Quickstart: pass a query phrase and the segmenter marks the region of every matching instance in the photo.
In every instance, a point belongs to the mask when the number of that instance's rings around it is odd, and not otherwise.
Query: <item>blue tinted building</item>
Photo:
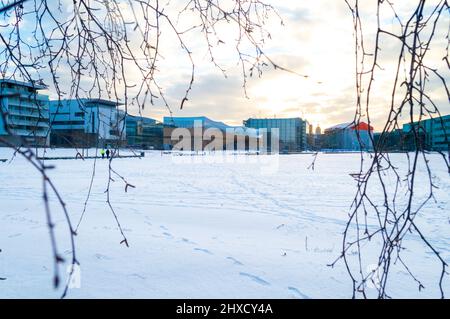
[[[180,128],[192,128],[196,125],[205,129],[212,128],[216,128],[221,130],[225,130],[232,127],[222,122],[214,121],[204,116],[198,116],[196,117],[164,117],[162,122],[166,125],[172,126]]]
[[[47,88],[45,85],[31,82],[23,82],[5,79],[0,79],[0,107],[2,116],[0,116],[0,137],[10,143],[17,144],[26,143],[30,145],[34,145],[43,146],[48,144],[49,128],[49,112],[48,105],[49,97],[38,92]]]
[[[360,150],[368,151],[373,149],[372,138],[373,140],[373,127],[364,122],[360,122],[359,124],[349,123],[344,123],[325,129],[324,148],[328,149],[348,151],[362,151]]]
[[[118,109],[119,104],[117,102],[100,99],[71,99],[57,101],[59,100],[50,101],[51,144],[55,146],[90,147],[104,147],[108,145],[120,145],[124,144],[126,139],[125,122]]]
[[[427,150],[436,151],[449,151],[450,145],[450,114],[448,115],[431,119],[426,119],[419,122],[408,123],[403,125],[403,133],[409,137],[410,142],[411,146],[414,144],[412,140],[413,126],[415,126],[416,130],[419,140],[422,145],[418,145],[419,147]]]
[[[159,122],[154,119],[141,116],[135,116],[127,114],[125,122],[126,122],[126,127],[127,143],[129,147],[133,147],[147,149],[163,149],[164,124]]]
[[[199,150],[205,148],[211,141],[211,137],[203,136],[208,134],[208,132],[214,136],[214,140],[219,140],[221,139],[212,132],[215,131],[219,132],[222,139],[222,148],[228,150],[254,150],[258,149],[259,137],[257,130],[246,127],[238,126],[231,126],[219,121],[215,121],[203,116],[198,116],[196,117],[164,117],[163,121],[165,126],[164,139],[164,146],[170,149],[181,140],[176,136],[172,136],[172,132],[177,128],[187,129],[190,133],[192,141],[191,142],[191,149]],[[200,141],[197,145],[193,140],[197,138]]]
[[[306,148],[306,130],[307,122],[299,118],[266,118],[262,119],[256,118],[250,118],[244,121],[244,126],[251,128],[267,130],[267,135],[272,135],[274,128],[278,129],[279,145],[279,150],[282,152],[293,152],[304,151]],[[269,142],[272,138],[268,138]]]

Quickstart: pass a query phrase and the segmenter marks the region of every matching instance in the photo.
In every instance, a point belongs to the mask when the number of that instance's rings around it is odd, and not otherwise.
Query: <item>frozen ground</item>
[[[114,168],[136,187],[125,193],[123,183],[116,177],[112,187],[112,202],[130,244],[129,249],[119,243],[122,239],[106,203],[107,160],[97,160],[92,194],[76,240],[78,258],[81,263],[80,287],[69,290],[69,298],[320,298],[351,298],[351,284],[342,262],[331,268],[326,266],[340,255],[341,236],[355,189],[355,180],[348,174],[358,172],[359,154],[319,154],[314,171],[307,169],[312,160],[312,155],[283,155],[275,162],[246,163],[252,156],[229,156],[225,162],[208,157],[174,157],[158,152],[147,152],[144,159],[118,159],[113,161]],[[42,182],[39,175],[23,158],[17,157],[10,163],[0,163],[0,279],[0,298],[35,297],[40,298],[59,297],[61,292],[52,288],[52,263],[50,245],[41,192]],[[405,243],[405,256],[412,269],[425,284],[425,289],[419,292],[416,285],[400,267],[393,267],[389,289],[393,297],[439,297],[437,286],[440,265],[414,234]],[[441,159],[433,154],[431,162],[439,189],[435,190],[437,202],[430,202],[417,218],[427,237],[441,251],[445,261],[450,262],[450,178]],[[78,222],[88,190],[94,160],[61,160],[48,162],[57,166],[50,174],[63,196],[74,223]],[[52,197],[52,210],[56,217],[59,249],[69,258],[67,232],[61,212]],[[11,158],[12,151],[0,147],[0,158]],[[393,154],[393,159],[406,166],[406,155]],[[426,177],[423,173],[418,179],[418,185],[427,191]],[[74,154],[71,150],[50,151],[49,155]],[[450,277],[444,280],[445,292],[450,295]]]

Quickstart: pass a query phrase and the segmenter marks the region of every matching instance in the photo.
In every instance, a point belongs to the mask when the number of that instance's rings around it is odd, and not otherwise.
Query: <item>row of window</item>
[[[443,127],[440,125],[438,126],[433,129],[433,132],[440,132],[444,131],[444,129],[445,127],[445,131],[450,131],[450,126],[447,126]]]
[[[19,129],[31,131],[40,132],[40,131],[43,132],[48,131],[48,128],[46,127],[41,127],[26,125],[15,124],[11,124],[8,126],[12,129]]]
[[[41,118],[26,116],[21,116],[9,115],[8,117],[12,122],[17,121],[23,120],[28,121],[35,123],[38,122],[47,123],[49,122],[48,118]]]
[[[439,141],[434,143],[436,145],[448,145],[449,143],[450,142],[443,141]]]
[[[52,121],[52,125],[83,125],[85,124],[84,120],[71,120],[67,121]]]
[[[446,134],[437,134],[432,136],[432,139],[438,139],[443,138],[444,140],[447,135],[448,139],[450,139],[450,132]]]
[[[35,109],[39,107],[40,109],[49,111],[48,110],[48,105],[44,102],[36,101],[32,98],[28,99],[18,98],[9,98],[8,101],[8,105],[9,103],[10,107],[15,106]]]
[[[85,112],[75,112],[74,115],[76,117],[86,118],[85,117]],[[54,114],[59,115],[69,115],[70,117],[70,112],[62,112],[58,111],[58,112]]]
[[[31,108],[17,107],[10,107],[9,109],[9,113],[18,113],[21,115],[28,115],[44,117],[45,116],[49,114],[45,111],[47,110],[39,110],[34,108],[30,109]]]
[[[1,88],[5,88],[14,89],[18,91],[25,92],[29,92],[33,93],[34,91],[35,90],[31,87],[28,87],[18,86],[11,83],[5,83],[1,85]]]

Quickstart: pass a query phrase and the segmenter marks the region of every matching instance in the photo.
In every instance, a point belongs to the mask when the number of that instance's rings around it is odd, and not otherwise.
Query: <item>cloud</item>
[[[351,13],[344,1],[328,1],[268,0],[281,15],[284,25],[275,17],[268,20],[264,26],[271,34],[271,39],[265,39],[263,50],[274,62],[296,73],[285,72],[266,67],[261,78],[257,76],[247,79],[248,100],[242,87],[243,76],[236,48],[237,28],[227,23],[218,23],[217,28],[218,33],[213,42],[219,39],[225,43],[212,47],[216,63],[226,70],[227,78],[211,62],[204,34],[198,29],[182,34],[195,62],[195,80],[189,99],[181,111],[179,107],[190,81],[191,66],[189,57],[180,45],[177,36],[167,22],[161,21],[161,54],[158,58],[156,77],[175,116],[193,116],[203,115],[232,124],[239,124],[248,117],[303,117],[313,124],[325,127],[352,120],[355,112],[355,66],[353,24]],[[400,49],[399,42],[382,35],[382,49],[379,53],[381,69],[377,69],[371,100],[371,118],[376,129],[382,128],[387,115],[395,72],[395,65]],[[433,49],[427,53],[426,63],[444,71],[444,77],[449,78],[450,74],[441,58],[445,55],[447,25],[440,23],[436,29],[437,40],[433,42]],[[366,46],[371,54],[377,17],[373,14],[376,2],[360,3],[363,16]],[[193,16],[187,12],[178,20],[176,12],[185,1],[179,0],[166,5],[164,12],[176,21],[176,27],[182,30],[199,22],[198,16]],[[450,112],[448,100],[439,80],[435,76],[427,84],[433,97],[445,115]],[[143,114],[159,119],[171,113],[158,98],[154,106],[146,105]],[[129,86],[138,85],[142,79],[136,69],[127,65],[126,74]],[[395,3],[401,20],[411,14],[414,4],[406,2]],[[398,31],[398,23],[390,17],[381,21],[384,28],[392,32]],[[70,87],[70,77],[67,67],[61,66],[61,82]],[[130,45],[138,55],[140,42],[130,34]],[[120,7],[129,21],[134,16],[123,1]],[[74,3],[69,0],[64,0],[67,4],[67,12],[59,15],[69,14]],[[252,52],[250,45],[243,43],[242,51]],[[129,105],[129,113],[138,113],[137,107]],[[87,74],[82,80],[88,87],[90,78]],[[136,88],[130,87],[130,94],[136,93]]]

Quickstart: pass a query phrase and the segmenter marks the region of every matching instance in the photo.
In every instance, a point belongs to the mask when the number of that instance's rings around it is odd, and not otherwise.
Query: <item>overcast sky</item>
[[[308,78],[266,67],[262,77],[249,78],[247,84],[248,99],[244,95],[242,73],[235,49],[236,29],[226,24],[218,26],[219,36],[225,43],[212,49],[217,61],[226,71],[227,78],[212,64],[201,33],[194,31],[183,36],[192,53],[196,68],[194,85],[188,101],[181,111],[179,107],[190,80],[191,65],[167,25],[162,27],[161,42],[161,56],[158,60],[158,71],[156,75],[175,116],[197,116],[204,115],[231,125],[241,125],[242,121],[250,117],[302,117],[315,126],[319,125],[323,128],[340,123],[352,121],[355,113],[355,67],[353,25],[352,16],[344,0],[321,0],[311,1],[289,0],[268,0],[278,11],[283,20],[284,25],[274,16],[265,27],[271,32],[271,39],[265,42],[264,51],[277,63],[300,74],[307,74]],[[380,63],[384,70],[377,70],[371,103],[371,120],[377,131],[383,127],[388,110],[396,59],[399,51],[398,43],[382,39],[382,49],[380,53]],[[436,28],[436,40],[425,62],[442,71],[445,77],[449,79],[449,71],[442,59],[446,53],[449,18],[448,13]],[[361,5],[367,47],[371,50],[371,40],[376,29],[375,1],[363,1]],[[444,90],[437,79],[431,79],[429,85],[430,93],[445,115],[450,113],[450,106]],[[141,114],[160,120],[171,113],[161,102],[153,106],[147,104]],[[409,17],[414,8],[414,1],[393,1],[401,18]],[[383,27],[393,33],[399,30],[392,15],[385,11],[382,17]],[[166,12],[175,22],[177,4],[186,4],[185,0],[170,0]],[[195,17],[190,20],[188,12],[184,19],[178,20],[181,29],[195,23]],[[72,0],[63,0],[62,10],[70,14],[73,4]],[[138,86],[140,79],[130,68],[126,73]],[[59,70],[62,81],[70,82],[70,76],[64,76],[65,68],[62,64]],[[128,1],[123,0],[123,13],[132,19],[131,11],[127,7]],[[129,113],[138,114],[138,108],[130,106]],[[28,17],[22,22],[22,29],[27,30]],[[428,7],[438,0],[427,1]],[[55,90],[50,88],[50,93],[54,98]],[[102,2],[95,2],[96,7]],[[170,6],[175,9],[171,13]]]
[[[354,68],[355,64],[354,51],[353,24],[351,14],[344,1],[327,0],[313,1],[283,0],[285,1],[272,1],[284,20],[284,27],[274,18],[269,26],[273,39],[266,43],[265,50],[276,62],[299,73],[309,75],[308,79],[281,71],[267,70],[261,78],[251,79],[248,84],[248,100],[244,95],[240,70],[233,58],[233,51],[223,47],[227,57],[221,61],[227,66],[228,78],[224,78],[220,71],[208,63],[208,59],[200,45],[195,53],[196,62],[200,65],[192,93],[189,101],[181,111],[177,106],[184,93],[189,69],[171,72],[170,79],[165,83],[169,100],[176,106],[172,108],[174,116],[190,116],[205,115],[213,119],[236,125],[242,124],[242,120],[251,117],[303,117],[315,126],[319,125],[323,128],[339,123],[352,121],[355,110]],[[373,91],[371,118],[376,130],[381,129],[386,118],[390,93],[392,86],[392,76],[399,47],[393,43],[384,41],[385,46],[380,54],[380,60],[385,71],[378,71]],[[430,51],[428,63],[440,68],[448,78],[449,72],[441,58],[445,55],[446,35],[448,31],[449,20],[448,15],[438,27],[436,38],[440,39],[435,50]],[[436,89],[432,93],[444,114],[450,113],[450,106],[443,90],[437,81],[431,81],[431,86],[435,85]],[[368,38],[367,42],[370,48],[370,37],[375,29],[374,5],[363,8],[367,14],[364,20]],[[160,119],[169,113],[164,107],[154,107],[145,110],[144,114]],[[384,27],[391,31],[398,30],[392,18],[387,14],[383,21]],[[397,7],[399,14],[408,15],[413,7],[402,1]]]
[[[208,63],[208,57],[203,58],[201,45],[195,57],[201,66],[189,101],[181,111],[176,107],[172,108],[174,116],[186,116],[203,115],[235,125],[242,124],[242,120],[252,117],[302,117],[314,124],[324,127],[340,122],[353,120],[354,110],[353,91],[354,79],[354,65],[352,27],[352,18],[344,1],[272,1],[283,19],[284,26],[275,18],[270,20],[269,28],[272,38],[264,47],[266,53],[277,63],[301,74],[308,74],[308,78],[269,68],[266,69],[261,78],[250,78],[247,89],[248,99],[244,95],[242,75],[232,48],[226,47],[221,49],[229,52],[221,62],[226,66],[228,78],[224,77],[218,69]],[[178,79],[167,82],[168,90],[167,94],[174,105],[178,105],[177,100],[183,97],[187,78],[173,76]],[[143,113],[158,118],[168,114],[164,107],[156,107]]]

